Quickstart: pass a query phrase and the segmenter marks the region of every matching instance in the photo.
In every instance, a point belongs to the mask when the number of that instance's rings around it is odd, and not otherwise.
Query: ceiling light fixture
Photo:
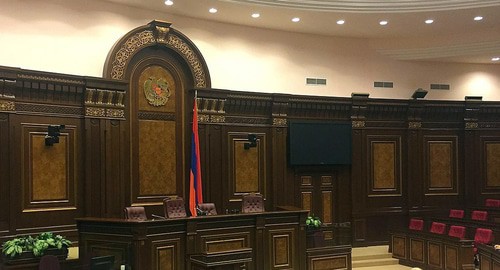
[[[378,23],[383,26],[384,26],[388,24],[388,21],[384,20],[383,20]]]
[[[478,21],[480,21],[484,18],[481,16],[477,16],[473,18],[475,19],[473,20]]]
[[[432,19],[428,19],[424,21],[426,22],[424,23],[429,24],[431,24],[435,21]]]
[[[338,20],[336,23],[339,25],[343,25],[345,22],[345,20]]]
[[[254,13],[250,16],[253,18],[259,18],[260,16],[260,14],[258,13]]]
[[[292,22],[299,22],[300,20],[300,18],[298,17],[294,17],[293,19],[292,17]]]
[[[494,57],[490,60],[493,61],[500,61],[500,57]]]
[[[175,3],[171,0],[167,0],[163,3],[165,3],[165,5],[170,6],[174,4]]]
[[[211,8],[210,7],[209,12],[213,14],[218,12],[219,11],[215,8]]]

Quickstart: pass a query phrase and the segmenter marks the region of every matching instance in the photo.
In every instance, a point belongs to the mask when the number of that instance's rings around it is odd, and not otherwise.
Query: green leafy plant
[[[306,218],[306,228],[309,229],[317,229],[321,227],[322,223],[319,217],[312,215],[311,215]]]
[[[4,255],[12,258],[16,256],[21,254],[26,251],[31,251],[34,256],[38,257],[43,256],[46,250],[50,248],[60,249],[71,246],[71,241],[67,240],[67,239],[60,235],[55,235],[50,232],[45,232],[35,237],[29,236],[21,236],[5,242],[2,246],[2,251]]]

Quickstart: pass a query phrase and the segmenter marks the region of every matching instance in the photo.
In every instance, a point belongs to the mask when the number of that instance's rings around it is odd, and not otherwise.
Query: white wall
[[[200,50],[208,64],[212,80],[212,87],[234,90],[331,96],[349,96],[353,92],[367,92],[374,98],[409,98],[416,88],[428,89],[430,83],[451,83],[452,91],[433,90],[427,95],[426,99],[447,99],[462,100],[467,95],[480,95],[485,100],[500,100],[500,65],[487,64],[481,65],[468,64],[398,61],[390,59],[377,53],[372,41],[364,39],[330,37],[284,32],[211,22],[129,7],[125,7],[101,1],[45,0],[0,0],[0,65],[53,72],[100,77],[107,54],[114,43],[130,30],[156,19],[170,21],[173,27],[189,37]],[[327,78],[328,86],[305,86],[305,77]],[[394,81],[394,89],[373,89],[373,81]]]

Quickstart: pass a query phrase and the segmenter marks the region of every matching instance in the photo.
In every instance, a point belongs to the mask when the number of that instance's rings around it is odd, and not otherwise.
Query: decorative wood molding
[[[420,122],[408,122],[408,128],[411,129],[420,129],[422,127],[422,123]]]
[[[15,103],[12,101],[10,101],[0,100],[0,111],[15,111]]]
[[[163,46],[175,51],[185,60],[191,71],[194,82],[194,87],[210,87],[210,77],[207,65],[203,57],[192,41],[175,29],[170,27],[171,23],[159,21],[155,20],[144,26],[139,27],[131,31],[118,41],[111,51],[106,61],[104,75],[113,79],[121,80],[125,79],[125,73],[128,64],[135,54],[149,46]]]
[[[352,121],[352,128],[364,128],[365,126],[365,121]]]
[[[273,126],[278,127],[286,127],[287,125],[287,119],[285,118],[273,118]]]
[[[477,129],[479,126],[477,122],[466,122],[465,125],[465,129]]]

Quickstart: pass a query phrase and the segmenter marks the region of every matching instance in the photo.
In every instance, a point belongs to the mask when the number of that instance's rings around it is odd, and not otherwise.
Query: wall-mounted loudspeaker
[[[244,149],[248,150],[249,149],[253,147],[256,147],[257,145],[257,136],[254,134],[248,134],[248,142],[244,144]]]

